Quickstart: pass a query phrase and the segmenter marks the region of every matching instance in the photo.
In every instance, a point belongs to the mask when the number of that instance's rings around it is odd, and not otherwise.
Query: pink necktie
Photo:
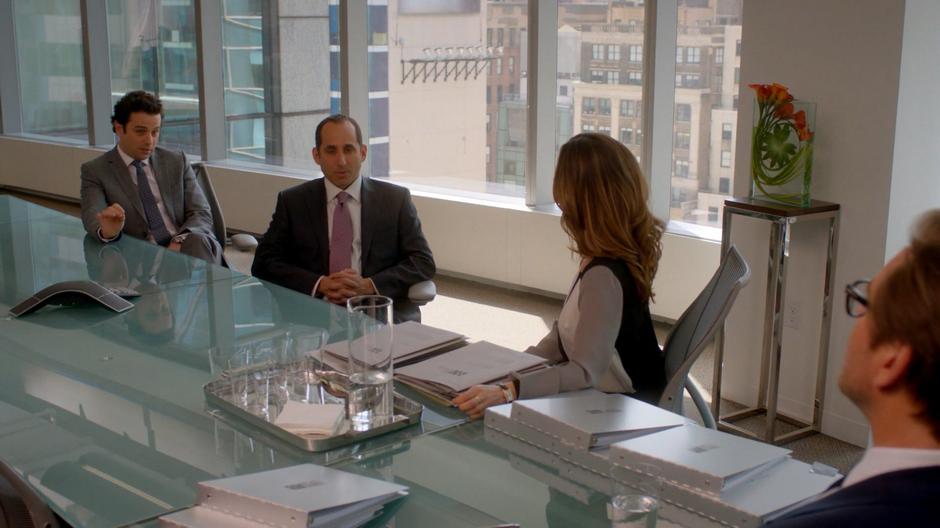
[[[346,203],[350,196],[347,192],[341,191],[336,196],[337,203],[333,211],[332,228],[332,233],[330,241],[330,249],[329,270],[331,274],[352,267],[351,261],[353,237],[353,229],[351,217]]]

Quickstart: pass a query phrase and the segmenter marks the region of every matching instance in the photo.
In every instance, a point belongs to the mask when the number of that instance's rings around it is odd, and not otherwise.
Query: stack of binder
[[[840,477],[836,471],[821,465],[811,465],[791,459],[788,450],[701,427],[682,417],[632,399],[652,409],[637,406],[633,423],[620,417],[620,430],[609,423],[618,412],[600,412],[618,408],[615,400],[628,397],[587,391],[547,399],[522,401],[487,409],[484,433],[486,440],[513,454],[554,470],[558,476],[607,495],[613,492],[612,474],[622,486],[639,490],[647,489],[652,478],[660,492],[660,516],[683,525],[756,527],[800,502],[823,491]],[[672,423],[659,412],[673,418]],[[645,474],[654,468],[656,475]],[[576,499],[584,494],[573,493]],[[554,481],[543,477],[542,482]]]
[[[305,464],[263,472],[198,483],[198,500],[196,506],[161,517],[161,524],[165,526],[195,528],[224,526],[243,527],[279,526],[286,528],[332,528],[361,526],[378,516],[387,504],[408,494],[407,487],[311,464]]]
[[[434,400],[446,405],[450,405],[450,400],[458,394],[474,385],[494,382],[507,378],[512,372],[526,372],[536,368],[543,368],[546,360],[538,356],[516,351],[485,341],[481,341],[396,369],[395,378],[421,392]]]

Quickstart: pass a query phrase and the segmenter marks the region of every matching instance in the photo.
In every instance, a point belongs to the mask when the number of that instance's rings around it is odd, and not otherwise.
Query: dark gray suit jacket
[[[96,215],[112,203],[119,203],[125,211],[125,221],[123,232],[137,238],[146,239],[149,233],[149,228],[136,185],[116,148],[81,166],[81,197],[82,219],[86,231],[96,238],[99,225]],[[214,239],[211,212],[207,201],[184,154],[157,147],[149,160],[160,190],[164,205],[181,232],[200,233]]]
[[[937,526],[940,515],[940,466],[931,466],[890,472],[869,478],[802,506],[765,525],[771,528],[849,528],[914,527]]]
[[[361,192],[361,275],[371,279],[379,292],[395,301],[396,319],[417,319],[419,315],[415,307],[408,308],[407,315],[401,311],[407,307],[407,293],[410,286],[433,277],[435,270],[433,257],[424,235],[408,189],[384,181],[363,177]],[[319,178],[280,192],[270,225],[256,251],[252,272],[254,276],[309,295],[320,277],[329,274],[329,240],[325,183]]]

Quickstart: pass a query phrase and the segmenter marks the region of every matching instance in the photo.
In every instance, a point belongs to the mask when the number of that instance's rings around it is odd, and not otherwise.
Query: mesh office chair
[[[22,477],[8,465],[0,459],[0,528],[58,528],[60,525],[55,515],[42,499]]]
[[[210,206],[213,222],[213,230],[217,239],[224,249],[227,239],[227,232],[222,211],[204,163],[199,162],[192,165],[197,181],[202,189]],[[436,297],[436,285],[431,279],[414,284],[410,287],[408,293],[409,301],[417,306],[422,306]],[[244,233],[239,233],[231,237],[232,244],[242,251],[249,251],[257,247],[258,243],[254,236]]]
[[[688,374],[692,366],[723,323],[740,289],[748,282],[750,275],[749,266],[735,247],[731,246],[711,280],[678,320],[666,340],[664,347],[667,385],[659,403],[659,407],[682,414],[683,391],[687,389],[707,428],[716,429],[715,420],[696,383]]]
[[[207,166],[203,163],[194,163],[192,166],[198,182],[209,204],[211,212],[213,224],[213,232],[217,240],[224,249],[229,239],[227,235],[227,231],[222,211],[210,179],[208,173]],[[258,243],[254,236],[243,233],[233,235],[231,242],[239,249],[243,251],[249,251],[255,248]]]

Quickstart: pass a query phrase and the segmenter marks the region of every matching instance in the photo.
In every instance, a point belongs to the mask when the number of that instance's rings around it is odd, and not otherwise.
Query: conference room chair
[[[683,392],[687,390],[706,427],[716,429],[715,419],[697,383],[688,373],[692,366],[721,327],[731,308],[738,293],[750,278],[750,267],[733,244],[713,276],[702,291],[680,317],[669,334],[663,347],[666,367],[667,386],[659,402],[659,407],[682,414]]]
[[[257,247],[258,243],[254,236],[244,233],[238,233],[229,238],[227,234],[227,230],[222,210],[208,174],[208,169],[204,163],[199,162],[192,165],[197,181],[206,197],[210,207],[213,223],[213,231],[217,240],[224,249],[228,242],[241,251],[250,251]]]
[[[11,467],[5,462],[0,459],[0,528],[58,528],[60,525],[55,515],[40,497],[24,479]]]

